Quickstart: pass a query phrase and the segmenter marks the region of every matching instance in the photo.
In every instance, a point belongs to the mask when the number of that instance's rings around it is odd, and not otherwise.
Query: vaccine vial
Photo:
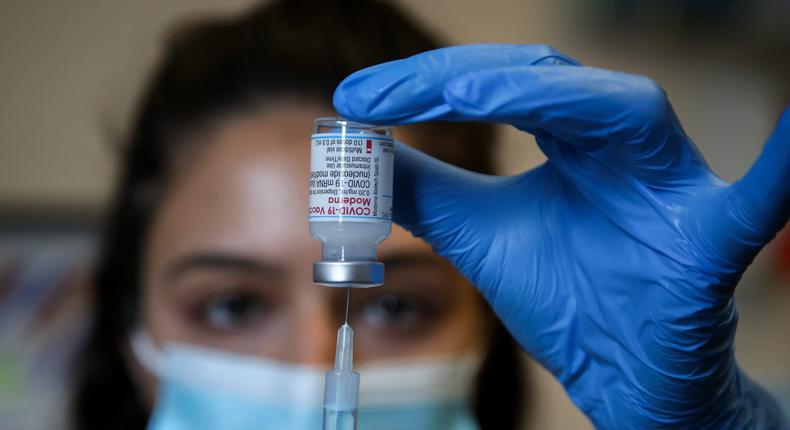
[[[392,127],[371,125],[334,117],[315,119],[311,141],[311,163],[309,205],[309,226],[311,234],[322,243],[322,259],[313,265],[313,278],[316,283],[332,287],[356,287],[361,288],[382,285],[384,278],[384,264],[376,260],[376,246],[390,234],[393,193],[393,168],[394,146]]]

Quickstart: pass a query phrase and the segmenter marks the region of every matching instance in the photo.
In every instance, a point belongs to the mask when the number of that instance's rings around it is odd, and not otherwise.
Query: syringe
[[[353,362],[353,331],[348,324],[348,303],[350,291],[350,287],[347,293],[346,320],[338,330],[335,361],[333,369],[325,373],[325,383],[323,425],[323,430],[356,430],[360,375],[352,370]]]

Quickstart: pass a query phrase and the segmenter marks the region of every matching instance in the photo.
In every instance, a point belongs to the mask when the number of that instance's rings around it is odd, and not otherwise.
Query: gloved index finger
[[[380,64],[355,72],[342,81],[335,91],[333,102],[338,113],[349,119],[378,124],[403,124],[435,120],[455,120],[451,107],[444,102],[443,93],[445,84],[457,77],[471,72],[510,66],[523,66],[540,64],[553,65],[580,65],[576,60],[546,45],[463,45],[429,51],[403,59]]]

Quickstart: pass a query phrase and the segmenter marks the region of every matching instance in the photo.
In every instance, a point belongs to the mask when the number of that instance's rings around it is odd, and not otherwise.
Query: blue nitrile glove
[[[447,258],[477,286],[522,346],[561,381],[574,402],[601,428],[761,428],[787,428],[777,404],[745,375],[734,360],[733,344],[737,315],[732,294],[740,276],[758,252],[786,222],[790,213],[790,110],[784,113],[758,161],[744,178],[732,185],[716,177],[681,127],[663,91],[648,78],[587,67],[546,46],[478,45],[442,49],[365,69],[348,77],[338,88],[333,101],[338,112],[347,118],[378,124],[402,124],[434,120],[505,122],[532,134],[549,160],[544,165],[514,177],[493,177],[460,170],[402,145],[396,151],[395,220]]]

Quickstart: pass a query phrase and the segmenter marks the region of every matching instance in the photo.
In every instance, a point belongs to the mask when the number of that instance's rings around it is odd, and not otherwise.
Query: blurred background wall
[[[131,2],[87,0],[69,2],[19,1],[0,1],[0,260],[0,274],[24,253],[37,256],[13,275],[32,285],[25,291],[35,291],[40,282],[31,274],[45,259],[90,261],[92,235],[114,181],[116,148],[146,74],[157,55],[163,35],[174,22],[200,14],[235,13],[251,3],[247,0],[144,0]],[[690,136],[695,140],[716,172],[730,182],[741,176],[756,157],[777,116],[790,97],[790,3],[784,0],[718,1],[692,0],[651,1],[629,0],[430,0],[399,0],[402,5],[452,43],[508,42],[513,43],[548,43],[590,65],[649,75],[665,88]],[[790,400],[790,283],[787,279],[790,253],[777,243],[768,248],[746,275],[738,293],[741,322],[736,352],[742,364],[754,377]],[[14,391],[37,373],[16,342],[23,324],[8,315],[14,310],[59,299],[54,292],[13,295],[0,287],[0,414],[25,407]],[[584,428],[589,426],[546,373],[536,369],[533,379],[538,389],[531,428]],[[505,173],[515,173],[541,162],[543,158],[528,136],[505,129],[500,168]],[[79,276],[71,272],[63,274],[62,285]],[[79,337],[79,323],[71,336]]]

